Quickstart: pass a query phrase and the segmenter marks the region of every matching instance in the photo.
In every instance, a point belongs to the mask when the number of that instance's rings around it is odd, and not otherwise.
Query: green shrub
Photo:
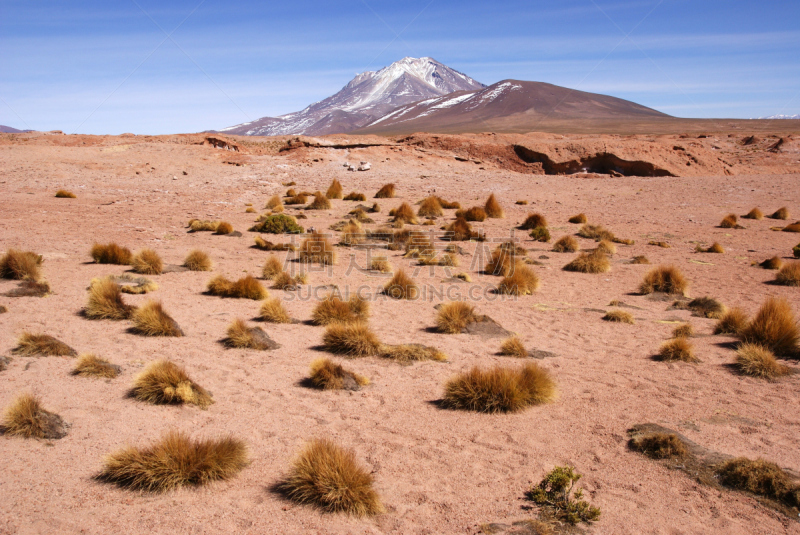
[[[583,522],[590,522],[598,519],[601,513],[599,508],[592,506],[582,498],[582,489],[578,489],[573,493],[574,485],[582,476],[574,471],[574,467],[566,466],[562,467],[558,466],[545,476],[538,486],[533,487],[526,493],[526,497],[541,506],[552,510],[556,518],[573,525]]]
[[[256,232],[278,234],[288,233],[289,234],[300,234],[304,232],[303,227],[297,224],[294,218],[290,216],[282,214],[274,214],[267,217],[249,229],[252,232]]]

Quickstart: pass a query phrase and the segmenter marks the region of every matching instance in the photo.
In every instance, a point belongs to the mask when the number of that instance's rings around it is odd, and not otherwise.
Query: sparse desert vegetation
[[[632,314],[629,312],[617,309],[615,309],[607,312],[602,318],[604,320],[609,322],[620,323],[634,324],[635,320]]]
[[[72,348],[63,342],[52,336],[45,334],[37,334],[28,332],[24,332],[17,338],[17,345],[12,351],[16,354],[23,356],[77,356],[77,352]]]
[[[639,292],[644,295],[656,292],[660,292],[668,294],[676,294],[685,295],[689,285],[688,281],[680,270],[674,266],[660,266],[653,269],[647,273],[639,287]]]
[[[677,435],[670,433],[654,433],[634,438],[629,441],[629,446],[634,450],[644,454],[654,459],[685,458],[689,453],[685,444]]]
[[[800,328],[789,303],[785,299],[769,297],[762,305],[753,319],[736,333],[744,343],[758,344],[772,351],[775,355],[785,357],[796,356],[800,350]]]
[[[261,320],[272,323],[291,323],[292,320],[282,302],[280,298],[274,297],[265,300],[262,304],[259,311],[259,316]]]
[[[111,379],[117,377],[121,371],[120,367],[113,364],[93,354],[84,354],[79,357],[75,367],[70,374],[87,377],[106,378]]]
[[[557,466],[547,474],[538,485],[530,488],[526,493],[526,497],[541,507],[549,509],[557,519],[571,525],[575,525],[584,522],[592,522],[599,519],[601,512],[599,508],[591,505],[583,499],[582,489],[574,489],[574,484],[583,477],[570,466]]]
[[[302,242],[299,251],[299,258],[301,262],[314,263],[318,263],[324,265],[332,265],[336,263],[337,255],[332,245],[325,234],[314,232]]]
[[[200,250],[195,249],[188,254],[184,260],[183,265],[185,267],[191,271],[211,271],[212,267],[212,264],[208,254]]]
[[[787,220],[789,217],[789,212],[787,207],[781,207],[768,217],[772,219],[783,220]]]
[[[342,299],[338,294],[330,294],[317,304],[312,313],[312,321],[318,325],[328,325],[334,323],[340,323],[347,324],[363,322],[367,320],[369,313],[369,302],[356,295],[350,296],[346,299]]]
[[[473,306],[463,301],[455,301],[442,304],[438,311],[436,319],[436,326],[439,332],[451,334],[456,334],[462,332],[465,327],[470,323],[476,321],[475,311]]]
[[[765,379],[774,379],[788,374],[790,370],[788,367],[778,363],[773,353],[768,349],[758,344],[744,343],[738,349],[736,355],[736,364],[742,374]]]
[[[555,382],[548,371],[534,363],[528,363],[520,367],[510,367],[498,366],[488,369],[474,368],[451,379],[446,383],[443,404],[448,408],[490,413],[503,412],[514,412],[535,405],[551,402],[557,398],[557,390]]]
[[[163,270],[163,263],[159,255],[151,249],[143,249],[136,254],[133,258],[131,264],[132,267],[135,272],[140,274],[153,275],[161,274]]]
[[[381,348],[381,344],[377,337],[367,324],[363,322],[345,324],[336,322],[328,325],[323,337],[323,346],[327,351],[337,354],[341,354],[352,357],[363,357],[377,354]]]
[[[220,274],[208,282],[207,287],[207,293],[210,295],[229,298],[243,298],[255,300],[261,300],[267,298],[269,294],[257,279],[249,275],[241,278],[233,282]]]
[[[10,249],[0,258],[0,278],[16,280],[38,281],[41,277],[40,267],[43,261],[41,256],[33,252]]]
[[[413,279],[406,274],[404,270],[400,269],[394,274],[392,279],[384,286],[384,293],[389,296],[396,299],[406,299],[415,300],[419,295],[419,289]]]
[[[180,337],[184,335],[182,330],[177,323],[166,311],[161,303],[157,301],[148,301],[140,307],[134,310],[131,315],[131,319],[133,324],[133,330],[137,333],[146,336],[169,336]]]
[[[342,365],[338,364],[327,358],[318,358],[312,362],[310,369],[310,381],[316,387],[325,390],[358,390],[369,383],[368,379],[344,368]]]
[[[378,191],[375,196],[375,198],[395,198],[395,184],[390,183],[382,186]]]
[[[527,357],[528,353],[522,341],[516,336],[508,338],[502,342],[500,352],[501,355],[510,356],[521,358]]]
[[[275,349],[276,345],[260,327],[248,327],[245,321],[240,318],[236,318],[228,327],[227,332],[227,336],[224,341],[225,345],[233,348],[263,350]]]
[[[800,262],[789,262],[781,267],[775,277],[775,283],[786,286],[800,286]]]
[[[177,431],[170,431],[148,447],[138,447],[128,446],[112,453],[106,457],[98,479],[135,491],[165,492],[185,486],[200,486],[219,480],[230,479],[248,465],[249,459],[246,446],[243,441],[230,437],[215,439],[193,439],[187,434]]]
[[[5,409],[0,431],[5,435],[39,439],[58,439],[66,436],[66,425],[60,416],[44,409],[39,399],[31,394],[23,394],[18,396],[14,402]]]
[[[581,248],[578,242],[572,235],[565,235],[556,241],[553,246],[553,252],[576,252]]]
[[[61,189],[56,192],[55,197],[58,198],[72,198],[72,199],[76,198],[76,195],[70,191],[62,189]]]
[[[151,363],[143,372],[136,377],[131,392],[132,397],[140,401],[153,404],[194,404],[204,409],[214,402],[211,395],[203,388],[190,379],[187,373],[183,368],[168,360],[160,360]]]
[[[124,302],[120,285],[116,283],[113,277],[107,277],[100,279],[93,279],[90,284],[87,304],[85,308],[86,317],[93,319],[101,319],[122,320],[129,319],[135,307]]]
[[[581,254],[562,268],[566,271],[585,273],[604,273],[610,271],[612,265],[605,252],[599,249],[591,252]]]
[[[497,200],[493,192],[488,198],[484,206],[485,214],[490,218],[504,218],[505,216],[503,208]]]
[[[693,344],[683,337],[678,337],[670,340],[662,344],[659,350],[658,356],[660,360],[668,362],[676,361],[689,362],[699,362],[694,353]]]
[[[133,254],[129,249],[112,242],[104,245],[96,243],[92,247],[90,253],[95,262],[101,264],[130,265],[133,258]]]

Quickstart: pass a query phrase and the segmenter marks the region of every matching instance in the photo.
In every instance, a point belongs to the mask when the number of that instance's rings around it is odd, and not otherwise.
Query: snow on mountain
[[[797,115],[774,115],[766,117],[761,117],[758,119],[786,119],[795,120],[800,119],[800,114],[795,114]]]
[[[242,135],[292,135],[296,134],[321,135],[332,133],[344,133],[369,124],[397,107],[427,99],[436,98],[456,92],[483,89],[484,85],[465,75],[429,57],[417,58],[406,57],[378,71],[369,71],[359,74],[337,93],[300,111],[276,117],[267,117],[219,130],[226,133]]]

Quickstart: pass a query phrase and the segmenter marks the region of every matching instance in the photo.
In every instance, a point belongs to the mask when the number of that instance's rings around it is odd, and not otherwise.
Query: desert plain
[[[690,282],[688,297],[709,297],[753,315],[768,296],[783,298],[800,314],[800,287],[773,284],[776,273],[757,264],[776,255],[789,264],[800,234],[770,229],[800,220],[800,129],[788,121],[785,132],[738,124],[704,132],[622,135],[502,134],[248,138],[210,134],[162,136],[90,136],[55,133],[3,134],[0,140],[0,248],[38,252],[50,291],[45,297],[11,297],[19,282],[0,279],[0,355],[12,358],[0,376],[0,407],[7,407],[20,393],[32,393],[69,424],[67,436],[53,441],[0,436],[0,533],[527,533],[519,521],[537,517],[537,508],[524,494],[555,466],[575,466],[587,500],[602,510],[598,521],[569,530],[600,534],[800,534],[798,519],[750,494],[703,483],[673,463],[654,461],[628,448],[628,429],[643,423],[659,424],[720,455],[769,459],[794,476],[800,475],[800,376],[792,373],[773,382],[741,375],[734,369],[736,337],[712,334],[716,321],[636,291],[644,275],[656,265],[675,265]],[[287,205],[284,212],[339,242],[339,232],[328,229],[360,204],[381,206],[366,229],[388,224],[390,209],[435,195],[466,207],[481,206],[493,192],[506,216],[472,224],[486,234],[486,241],[459,242],[458,267],[425,266],[380,242],[336,249],[338,260],[332,267],[307,266],[308,283],[290,291],[267,288],[299,322],[278,325],[258,321],[259,302],[205,295],[206,285],[214,275],[259,277],[268,255],[276,254],[289,269],[300,270],[292,252],[272,253],[253,248],[256,232],[248,232],[269,198],[289,189],[323,191],[337,178],[346,192],[364,192],[367,202],[335,200],[327,211]],[[96,479],[106,455],[127,445],[143,446],[175,428],[196,437],[235,436],[247,445],[250,464],[232,479],[161,493],[131,491]],[[193,248],[207,252],[214,272],[172,271],[148,276],[159,288],[146,295],[124,295],[130,305],[157,298],[182,328],[184,337],[144,337],[129,331],[129,321],[90,320],[82,315],[91,279],[128,273],[130,267],[94,263],[89,253],[93,244],[113,242],[132,249],[153,248],[168,266],[178,266]],[[350,449],[370,473],[387,512],[367,519],[329,513],[290,501],[274,490],[306,440],[327,437]],[[447,379],[474,366],[518,365],[531,359],[552,374],[560,393],[555,401],[511,413],[488,414],[442,408],[440,402]],[[444,352],[448,360],[402,364],[378,357],[346,358],[326,353],[321,347],[324,327],[308,323],[314,307],[334,286],[368,296],[371,328],[385,344],[421,343]],[[172,359],[213,395],[214,403],[204,410],[191,405],[149,405],[127,396],[135,376],[155,359]],[[552,252],[552,241],[580,230],[567,220],[579,212],[634,244],[618,244],[607,273],[590,274],[562,270],[578,253]],[[435,332],[436,304],[464,298],[543,358],[519,359],[497,354],[506,335]],[[71,376],[74,357],[25,357],[12,353],[22,331],[50,334],[82,353],[95,353],[122,368],[114,380]],[[532,295],[506,296],[493,292],[502,277],[482,273],[489,252],[509,238],[525,249],[541,285]],[[359,391],[325,391],[308,387],[309,364],[326,355],[371,380]],[[419,300],[397,300],[378,293],[388,278],[365,268],[376,250],[426,289]],[[266,351],[227,348],[220,342],[236,317],[263,328],[281,347]],[[678,324],[691,323],[697,363],[662,362],[653,358]],[[789,221],[739,219],[742,228],[719,228],[726,214],[747,214],[755,206],[767,214],[787,206]],[[551,243],[535,241],[517,227],[534,211],[547,217]],[[190,219],[227,220],[236,233],[188,232]],[[606,322],[601,318],[614,307],[632,313],[635,324]],[[404,227],[437,232],[455,219],[451,209],[431,225]],[[372,199],[387,182],[396,184],[396,198]],[[300,243],[302,235],[262,235],[268,240]],[[344,163],[370,162],[369,171],[349,171]],[[695,252],[716,242],[725,254]],[[582,251],[596,247],[595,241],[578,237]],[[58,189],[73,191],[76,198],[55,198]],[[643,254],[651,265],[630,263]],[[781,359],[796,373],[798,361]],[[464,271],[472,282],[452,278]]]

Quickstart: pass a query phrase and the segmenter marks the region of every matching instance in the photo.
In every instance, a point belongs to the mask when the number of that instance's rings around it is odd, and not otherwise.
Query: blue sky
[[[201,131],[294,111],[337,92],[358,72],[378,69],[405,56],[432,57],[487,84],[508,78],[546,82],[626,98],[679,117],[749,117],[800,113],[800,2],[789,0],[762,2],[735,0],[573,0],[553,1],[397,0],[192,1],[119,0],[109,1],[0,0],[0,124],[22,128],[98,134],[154,134]]]

